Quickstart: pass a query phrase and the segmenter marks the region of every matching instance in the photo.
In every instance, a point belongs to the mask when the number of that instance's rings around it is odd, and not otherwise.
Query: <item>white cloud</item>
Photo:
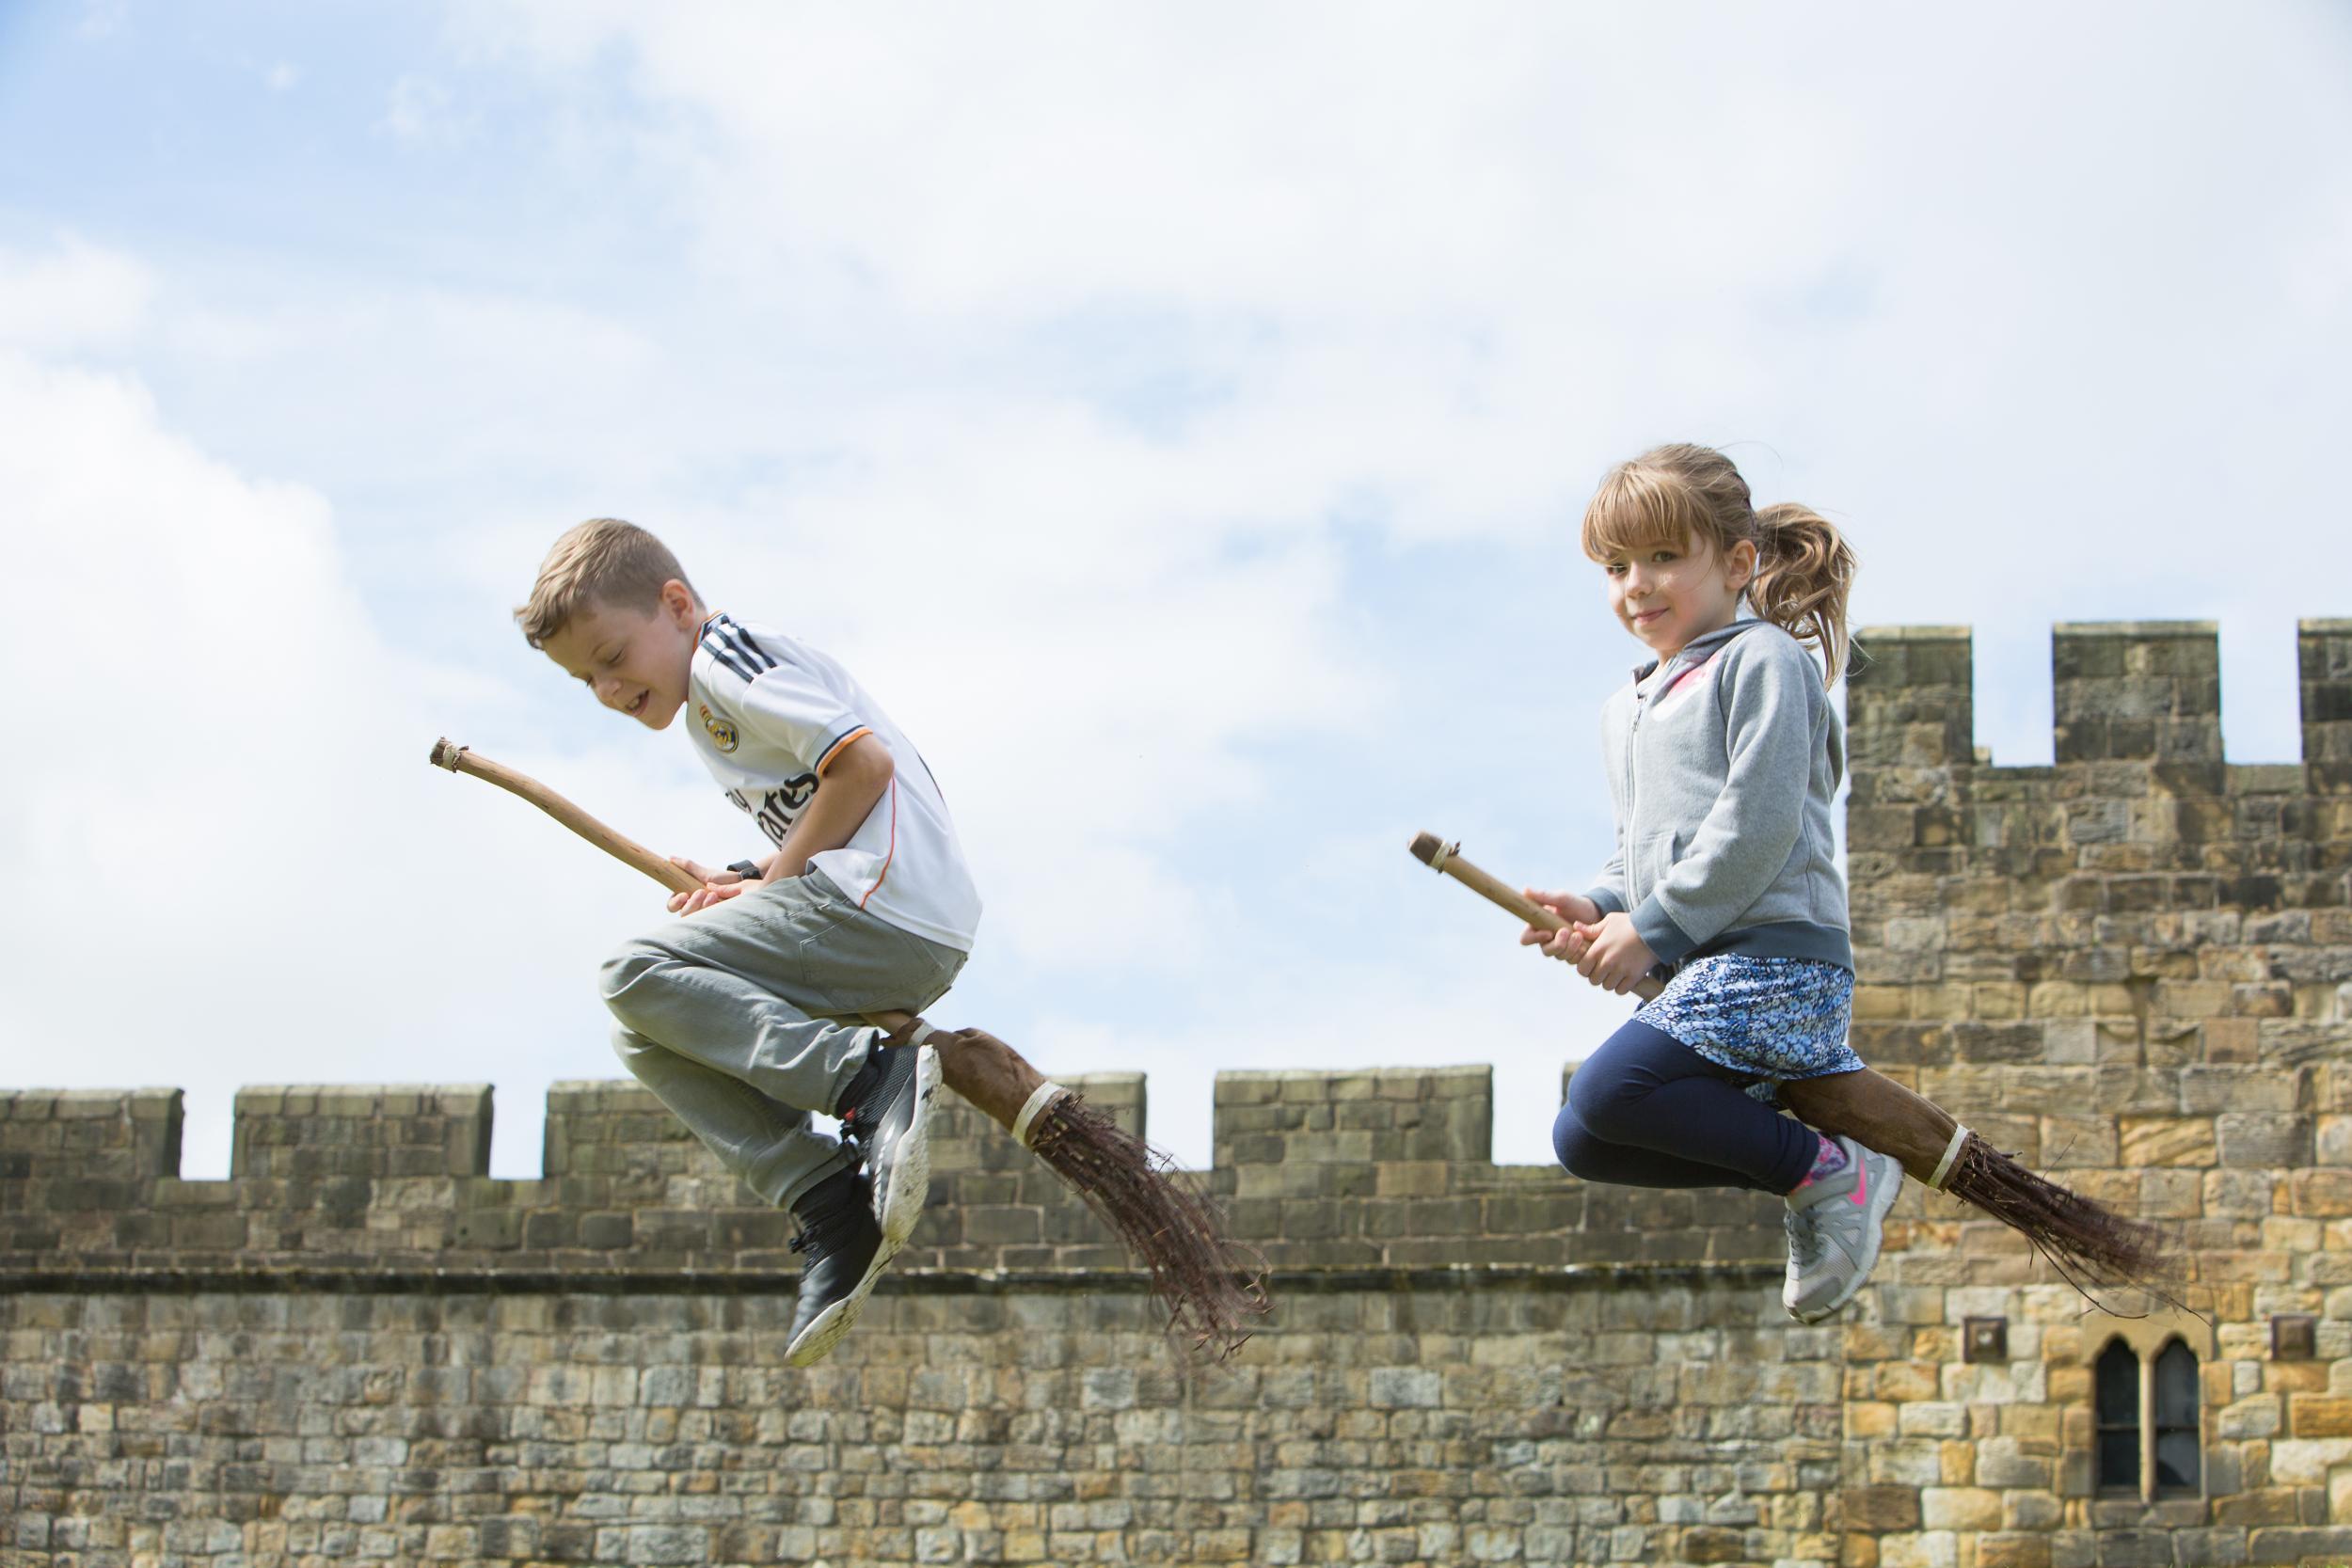
[[[1825,242],[1851,126],[1828,99],[1788,100],[1762,69],[1798,54],[1779,24],[1735,23],[1687,34],[1597,13],[1348,7],[1123,8],[1049,6],[975,13],[840,14],[728,5],[619,9],[518,2],[468,18],[477,32],[569,69],[606,47],[621,48],[647,102],[694,111],[711,130],[688,175],[704,182],[702,218],[720,250],[747,266],[782,267],[797,285],[845,264],[873,273],[909,309],[946,316],[981,309],[1060,310],[1104,297],[1283,309],[1307,322],[1402,306],[1409,317],[1513,296],[1562,260],[1541,241],[1590,232],[1597,215],[1639,217],[1639,245],[1587,246],[1576,260],[1580,277],[1597,269],[1653,296],[1721,274],[1726,237],[1779,223],[1787,237],[1748,259],[1761,277],[1802,272],[1809,249]],[[1678,101],[1648,72],[1613,70],[1614,59],[1664,42],[1691,90]]]
[[[131,336],[144,321],[156,286],[152,271],[132,258],[66,234],[49,249],[35,251],[0,247],[0,345],[50,352],[117,343]]]
[[[361,429],[380,466],[434,500],[409,526],[431,543],[420,578],[462,586],[483,627],[504,619],[556,531],[580,515],[623,510],[669,537],[706,593],[741,616],[777,618],[842,656],[921,743],[950,789],[967,841],[988,868],[992,929],[1020,952],[1169,973],[1196,950],[1188,941],[1119,949],[1115,927],[1083,912],[1107,876],[1192,930],[1200,900],[1184,889],[1182,837],[1201,810],[1250,799],[1265,786],[1248,749],[1263,739],[1363,723],[1381,684],[1375,648],[1334,621],[1342,599],[1340,554],[1314,525],[1312,497],[1281,494],[1278,467],[1246,453],[1221,463],[1114,422],[1068,398],[1007,396],[962,386],[828,406],[819,389],[723,379],[712,387],[669,347],[612,321],[537,302],[397,293],[366,300],[188,312],[164,329],[181,356],[269,389],[244,404],[244,419],[322,451],[346,447]],[[568,702],[515,646],[500,673],[522,705]],[[739,466],[749,451],[778,477],[734,493],[701,487],[704,465]]]
[[[2344,144],[2352,114],[2304,20],[2271,12],[2217,30],[2190,13],[2038,17],[2035,49],[2016,50],[2011,24],[1893,22],[1864,8],[1787,16],[1722,8],[1690,16],[1494,9],[1023,8],[967,13],[827,13],[731,5],[596,8],[517,0],[467,18],[476,42],[559,71],[618,55],[641,97],[604,107],[687,192],[706,271],[812,331],[917,331],[1009,361],[1072,317],[1159,326],[1159,368],[1220,389],[1170,454],[1196,508],[1313,522],[1350,497],[1377,497],[1383,525],[1406,537],[1518,536],[1574,501],[1604,463],[1666,435],[1799,445],[1839,487],[1872,496],[1878,558],[1921,568],[1904,526],[1985,498],[1928,494],[1953,467],[1996,480],[2050,469],[2034,447],[2067,427],[2070,448],[2129,452],[2144,493],[2179,483],[2165,459],[2234,400],[2180,384],[2192,356],[2220,367],[2252,353],[2336,407],[2323,356],[2264,340],[2281,291],[2324,301],[2351,183],[2310,150]],[[2206,68],[2218,48],[2249,68],[2222,84]],[[2039,507],[2074,504],[2063,476]]]
[[[393,647],[380,634],[346,563],[328,503],[314,491],[244,476],[170,431],[136,378],[57,366],[0,347],[0,494],[8,497],[10,551],[25,592],[0,627],[0,660],[16,690],[52,709],[0,778],[0,935],[12,958],[0,1016],[13,1082],[183,1085],[191,1093],[187,1172],[226,1169],[230,1094],[245,1082],[509,1080],[501,1144],[534,1169],[539,1089],[549,1078],[610,1072],[590,979],[597,954],[637,926],[661,919],[654,890],[504,799],[425,766],[431,739],[501,709],[505,693]],[[722,811],[639,755],[552,756],[525,746],[505,760],[546,770],[629,819],[689,821]],[[101,272],[135,274],[127,261],[100,257]],[[56,262],[36,259],[19,274],[43,277]]]
[[[160,326],[170,349],[204,375],[268,375],[275,383],[239,403],[251,418],[278,428],[280,441],[331,453],[352,445],[356,425],[440,478],[527,462],[548,468],[578,453],[581,427],[608,426],[617,440],[644,407],[644,379],[661,360],[660,349],[635,326],[565,303],[497,293],[471,293],[406,288],[314,293],[279,289],[281,297],[220,305],[190,300]],[[246,431],[233,412],[222,420],[224,430],[242,437]],[[665,452],[647,456],[644,468],[675,460]],[[609,463],[617,452],[608,444],[598,456]]]

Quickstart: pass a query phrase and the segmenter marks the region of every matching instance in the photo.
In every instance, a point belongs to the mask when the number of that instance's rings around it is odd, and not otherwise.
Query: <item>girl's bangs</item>
[[[1583,519],[1581,542],[1584,555],[1597,562],[1652,546],[1687,550],[1704,528],[1705,515],[1699,497],[1672,475],[1627,465],[1611,473],[1589,504]]]

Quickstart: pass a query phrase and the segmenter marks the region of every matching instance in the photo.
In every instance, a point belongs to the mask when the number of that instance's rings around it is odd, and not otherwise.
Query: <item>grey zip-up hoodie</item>
[[[1836,861],[1830,805],[1846,763],[1842,722],[1829,701],[1820,667],[1802,643],[1771,623],[1746,617],[1693,641],[1664,662],[1643,665],[1602,709],[1603,744],[1616,824],[1616,851],[1587,895],[1605,912],[1629,911],[1636,931],[1666,967],[1719,953],[1821,959],[1852,970],[1845,883]]]

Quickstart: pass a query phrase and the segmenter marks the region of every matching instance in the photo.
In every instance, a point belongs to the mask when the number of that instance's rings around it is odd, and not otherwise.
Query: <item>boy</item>
[[[878,1275],[912,1233],[928,1190],[928,1111],[940,1071],[934,1048],[839,1020],[890,1007],[917,1012],[947,990],[970,950],[980,907],[943,799],[914,747],[836,662],[778,632],[707,610],[669,550],[644,529],[603,517],[573,527],[555,543],[517,619],[527,641],[588,686],[601,704],[658,731],[689,709],[686,736],[735,803],[753,816],[775,848],[765,859],[714,870],[673,857],[705,885],[668,901],[682,919],[628,943],[605,963],[600,980],[621,1061],[763,1200],[791,1209],[805,1261],[787,1357],[796,1367],[819,1361],[851,1326]],[[843,1144],[811,1130],[808,1112],[838,1116],[871,1176]]]

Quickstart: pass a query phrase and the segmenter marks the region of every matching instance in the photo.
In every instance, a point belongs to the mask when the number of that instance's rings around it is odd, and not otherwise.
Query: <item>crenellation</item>
[[[1239,1071],[1217,1074],[1213,1111],[1213,1161],[1219,1169],[1231,1168],[1245,1186],[1254,1180],[1244,1173],[1251,1165],[1298,1166],[1331,1164],[1349,1165],[1438,1161],[1487,1162],[1491,1153],[1492,1069],[1481,1067],[1418,1070],[1387,1069],[1340,1073]]]
[[[2298,623],[2298,669],[2303,752],[2313,793],[2333,796],[2352,793],[2352,619],[2306,619]]]
[[[179,1089],[29,1089],[0,1091],[0,1182],[42,1178],[55,1180],[127,1180],[177,1176],[181,1160],[184,1092]]]
[[[2059,764],[2114,759],[2151,759],[2173,764],[2221,760],[2218,627],[2212,622],[2139,622],[2136,623],[2059,623],[2053,632],[2054,718]]]
[[[1912,798],[1924,789],[1940,787],[1944,768],[1973,760],[1973,654],[1970,629],[1951,626],[1858,627],[1851,636],[1858,653],[1847,679],[1847,715],[1857,806],[1875,802],[1882,788],[1891,792],[1890,798]],[[1870,793],[1863,793],[1866,775]]]
[[[0,1239],[0,1271],[28,1276],[86,1277],[156,1268],[492,1271],[788,1274],[789,1221],[755,1201],[634,1084],[563,1083],[549,1090],[546,1175],[529,1181],[490,1179],[482,1169],[492,1100],[487,1086],[259,1086],[240,1094],[234,1172],[227,1181],[39,1177],[15,1185]],[[1229,1162],[1204,1174],[1230,1207],[1235,1235],[1279,1268],[1428,1268],[1747,1262],[1770,1259],[1777,1241],[1770,1204],[1736,1198],[1701,1213],[1687,1195],[1589,1189],[1545,1168],[1493,1165],[1490,1069],[1229,1074],[1218,1083],[1218,1143]],[[958,1101],[938,1106],[931,1207],[903,1267],[948,1272],[1124,1269],[1124,1258],[1073,1196],[995,1126]],[[1131,1130],[1142,1126],[1146,1084],[1132,1072],[1068,1080]],[[81,1094],[63,1104],[90,1127],[126,1126],[133,1097]],[[56,1105],[32,1096],[0,1096],[9,1125],[29,1125]],[[177,1104],[152,1094],[140,1106]]]
[[[1965,626],[1862,627],[1853,632],[1858,657],[1848,680],[1847,710],[1856,809],[1939,800],[1956,783],[1987,802],[2021,785],[2057,784],[2059,796],[2137,800],[2154,793],[2199,797],[2253,794],[2352,794],[2352,620],[2305,620],[2298,628],[2304,744],[2301,764],[2227,764],[2222,753],[2217,626],[2210,622],[2059,623],[2052,636],[2053,709],[2057,768],[1995,768],[1973,738],[1973,635]]]
[[[231,1178],[487,1176],[492,1095],[488,1085],[282,1085],[247,1087],[235,1100],[231,1159]]]

